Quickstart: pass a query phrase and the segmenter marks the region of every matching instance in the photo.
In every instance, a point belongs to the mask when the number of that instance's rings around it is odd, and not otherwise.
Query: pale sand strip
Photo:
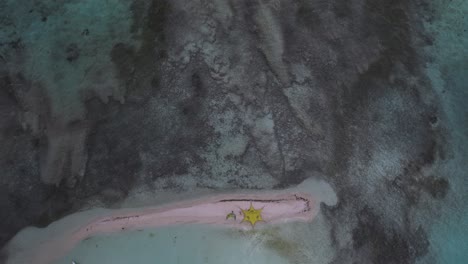
[[[59,231],[46,232],[37,244],[18,254],[12,254],[6,263],[27,263],[44,264],[51,263],[63,256],[81,241],[96,234],[120,232],[127,230],[133,230],[183,224],[211,224],[236,228],[247,229],[252,228],[249,222],[241,223],[242,219],[240,208],[245,209],[249,208],[251,202],[256,209],[263,208],[262,215],[265,222],[257,222],[256,228],[269,224],[276,224],[291,221],[311,221],[318,211],[316,202],[311,195],[304,193],[285,193],[281,194],[263,194],[259,195],[247,194],[233,194],[219,195],[170,204],[165,206],[141,208],[110,210],[104,211],[98,216],[86,219],[77,224],[75,219],[73,224],[60,223]],[[237,219],[226,219],[226,215],[232,211],[237,215]],[[14,245],[10,248],[15,249]]]

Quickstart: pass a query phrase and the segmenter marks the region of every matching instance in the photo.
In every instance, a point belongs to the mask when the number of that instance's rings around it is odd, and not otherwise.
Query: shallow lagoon
[[[280,231],[276,228],[261,229],[250,231],[244,231],[199,225],[185,225],[162,228],[126,232],[115,234],[95,236],[83,241],[56,264],[69,264],[73,260],[81,264],[93,264],[110,263],[114,264],[125,263],[190,263],[194,264],[227,263],[267,263],[272,264],[289,263],[288,256],[281,256],[284,252],[277,246],[287,248],[295,242],[287,243],[288,239],[282,239],[276,234]]]

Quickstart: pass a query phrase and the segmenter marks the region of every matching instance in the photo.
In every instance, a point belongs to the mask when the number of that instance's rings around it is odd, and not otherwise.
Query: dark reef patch
[[[23,108],[22,101],[20,95],[28,90],[22,84],[27,82],[22,75],[11,76],[4,70],[2,62],[0,61],[0,147],[0,168],[2,168],[2,172],[0,180],[0,209],[1,213],[0,236],[0,249],[20,229],[37,221],[43,207],[42,202],[44,198],[45,192],[44,186],[40,183],[40,179],[38,159],[39,152],[37,147],[30,143],[37,141],[38,137],[34,136],[28,131],[23,128],[20,119]]]
[[[123,43],[118,43],[113,46],[110,56],[112,61],[116,66],[118,70],[118,75],[121,80],[126,83],[129,81],[133,74],[135,65],[134,66],[135,53],[133,48]]]
[[[131,5],[131,10],[133,17],[133,22],[131,28],[132,37],[141,42],[139,50],[121,43],[116,43],[113,48],[110,55],[119,72],[118,78],[120,79],[122,85],[132,94],[127,97],[132,98],[137,97],[147,99],[156,93],[158,89],[146,89],[150,86],[159,86],[159,82],[153,80],[159,80],[160,69],[161,63],[167,59],[167,45],[165,29],[167,25],[167,20],[171,10],[170,3],[165,0],[154,0],[150,1],[133,1]]]
[[[203,83],[201,77],[199,73],[193,73],[191,77],[190,84],[191,82],[191,88],[188,92],[190,93],[190,97],[188,99],[184,100],[179,104],[182,110],[182,114],[187,118],[186,124],[191,127],[196,126],[197,123],[202,122],[202,120],[200,120],[203,109],[203,105],[208,92],[207,89]]]
[[[410,73],[415,73],[419,69],[420,61],[414,49],[411,45],[411,27],[408,13],[410,9],[410,3],[404,0],[388,1],[381,0],[377,1],[366,0],[364,5],[365,7],[365,24],[370,26],[363,28],[360,34],[367,35],[375,35],[379,37],[381,43],[384,47],[384,51],[381,57],[381,62],[383,69],[390,67],[396,63],[401,62],[408,69]],[[385,71],[387,74],[391,71]]]
[[[304,0],[299,0],[301,1],[297,1],[298,7],[296,12],[296,16],[297,22],[298,24],[307,28],[311,30],[315,29],[320,28],[321,24],[319,13],[324,10],[320,10],[320,4],[315,4],[315,6],[312,2]]]
[[[449,190],[450,186],[449,187],[449,182],[447,179],[439,177],[439,178],[433,177],[435,176],[426,177],[422,184],[425,191],[426,191],[431,194],[432,197],[436,199],[443,199],[446,195]]]
[[[65,51],[66,59],[70,63],[75,61],[79,58],[80,54],[80,50],[77,44],[73,43],[72,43],[68,45],[67,46]]]
[[[140,116],[142,112],[128,108],[124,111],[124,107],[118,103],[113,101],[105,105],[102,103],[94,100],[88,103],[89,110],[94,110],[101,115],[93,117],[88,117],[93,120],[94,126],[88,141],[89,157],[86,175],[79,187],[79,197],[84,198],[97,194],[106,188],[114,188],[123,192],[127,193],[135,182],[138,172],[141,167],[141,162],[139,156],[141,137],[142,120],[139,118],[132,118],[132,116]]]
[[[2,264],[6,263],[6,262],[8,258],[8,252],[7,254],[6,250],[2,250],[1,247],[1,243],[0,245],[0,264]]]
[[[43,207],[38,218],[33,225],[40,227],[45,227],[57,219],[61,218],[67,214],[72,212],[73,206],[70,196],[70,190],[63,188],[59,188],[55,186],[46,186],[45,194],[44,198],[41,203]]]
[[[395,230],[386,228],[381,222],[380,217],[373,213],[371,209],[367,207],[358,212],[358,226],[352,231],[353,243],[353,248],[359,253],[362,249],[365,254],[370,254],[370,258],[366,257],[369,263],[396,264],[412,263],[417,258],[427,253],[429,243],[423,228],[418,228],[414,234],[410,233],[405,233]]]
[[[349,1],[335,1],[332,5],[332,9],[335,14],[338,18],[343,18],[348,16],[353,13],[352,12],[351,5],[353,4]]]

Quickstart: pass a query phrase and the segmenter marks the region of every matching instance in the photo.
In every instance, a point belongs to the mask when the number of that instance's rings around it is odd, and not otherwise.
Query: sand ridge
[[[59,259],[83,240],[99,234],[122,232],[130,230],[137,230],[174,225],[195,224],[205,224],[223,226],[230,228],[251,229],[250,223],[242,222],[242,214],[241,209],[248,209],[251,203],[255,208],[263,208],[262,213],[263,221],[256,224],[255,228],[261,228],[266,225],[277,224],[293,221],[311,221],[318,212],[317,201],[308,193],[266,193],[264,194],[233,194],[213,195],[201,198],[178,202],[156,207],[108,210],[103,212],[96,216],[91,217],[77,225],[71,226],[63,231],[54,233],[46,238],[41,240],[39,244],[9,258],[7,263],[25,263],[48,264]],[[236,219],[226,219],[226,215],[233,211],[236,215]],[[44,232],[43,236],[47,236],[47,229],[53,229],[52,225],[43,230],[37,232]],[[62,221],[72,221],[66,219]]]

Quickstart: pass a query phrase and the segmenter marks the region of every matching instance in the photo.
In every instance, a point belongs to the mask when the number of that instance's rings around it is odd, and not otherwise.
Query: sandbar
[[[99,234],[121,232],[174,225],[197,224],[207,224],[242,229],[262,228],[266,226],[294,221],[301,221],[305,222],[312,221],[318,212],[317,201],[309,193],[291,192],[289,193],[231,194],[210,195],[206,197],[171,203],[163,206],[124,209],[104,210],[93,213],[80,212],[52,224],[48,228],[34,230],[27,235],[21,236],[14,240],[8,248],[9,257],[6,263],[25,263],[46,264],[53,263],[75,247],[81,241]],[[254,227],[248,222],[242,221],[243,217],[241,209],[247,209],[252,205],[256,209],[263,208],[262,214],[263,222],[257,222]],[[236,218],[225,219],[230,212],[234,212]],[[35,244],[26,249],[22,244]]]

